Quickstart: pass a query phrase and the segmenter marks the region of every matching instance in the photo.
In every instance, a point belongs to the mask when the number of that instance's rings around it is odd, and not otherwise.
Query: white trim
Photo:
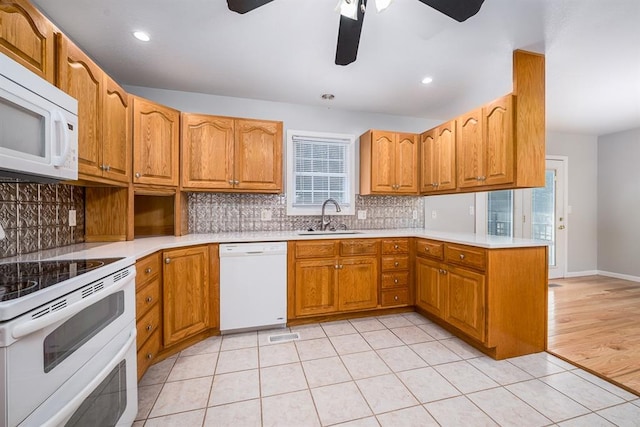
[[[567,278],[590,276],[598,275],[599,274],[598,270],[588,270],[588,271],[568,272],[566,272],[564,277]]]
[[[287,132],[285,149],[286,153],[286,183],[285,190],[287,206],[286,209],[286,214],[291,216],[302,215],[320,215],[321,211],[320,206],[306,207],[293,206],[295,186],[293,179],[293,140],[294,136],[302,136],[306,138],[313,139],[317,138],[326,140],[327,139],[341,140],[348,143],[348,147],[349,163],[348,167],[349,181],[349,192],[350,202],[349,206],[341,206],[341,212],[335,212],[335,208],[330,204],[327,208],[327,213],[331,213],[331,215],[355,215],[356,191],[356,173],[355,145],[356,136],[352,134],[344,134],[295,130],[288,129]]]
[[[635,282],[640,282],[640,276],[635,276],[624,274],[617,273],[598,270],[598,274],[604,276],[616,278]]]

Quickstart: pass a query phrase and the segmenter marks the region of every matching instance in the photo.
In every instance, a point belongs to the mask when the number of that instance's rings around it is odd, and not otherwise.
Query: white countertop
[[[83,259],[113,257],[125,257],[132,263],[145,256],[160,250],[200,244],[217,243],[230,243],[272,241],[327,239],[411,237],[425,238],[492,249],[505,248],[532,247],[546,246],[549,242],[536,240],[494,236],[480,236],[470,233],[439,232],[422,229],[393,229],[389,230],[354,230],[355,234],[338,234],[300,235],[298,231],[266,232],[231,232],[208,234],[191,234],[179,237],[169,236],[138,238],[132,241],[77,244],[0,260],[0,263],[53,259]]]

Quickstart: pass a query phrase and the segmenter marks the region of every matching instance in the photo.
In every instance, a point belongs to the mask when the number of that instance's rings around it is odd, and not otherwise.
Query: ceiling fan
[[[357,53],[364,16],[366,9],[367,0],[342,0],[338,6],[355,6],[355,10],[351,7],[352,17],[345,16],[344,9],[341,14],[340,19],[335,61],[336,65],[348,65],[356,60]],[[458,21],[462,22],[475,15],[483,4],[484,0],[417,0]],[[274,0],[227,0],[229,10],[242,14],[249,12]],[[391,1],[386,1],[386,6]]]

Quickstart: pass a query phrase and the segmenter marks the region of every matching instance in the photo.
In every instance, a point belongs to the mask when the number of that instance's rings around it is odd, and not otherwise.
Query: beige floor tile
[[[344,335],[334,336],[330,337],[330,340],[337,353],[341,355],[355,353],[365,351],[370,351],[371,347],[367,343],[360,334],[350,334],[348,335]]]
[[[350,321],[353,327],[360,333],[378,330],[382,330],[387,329],[378,319],[374,317],[364,318],[354,319]]]
[[[452,334],[441,327],[437,325],[432,323],[426,324],[421,324],[417,326],[428,334],[436,339],[444,339],[449,338],[453,336]]]
[[[536,378],[557,373],[564,372],[565,369],[549,361],[546,356],[546,353],[543,352],[507,359],[508,361]]]
[[[418,402],[409,391],[395,375],[389,374],[390,375],[379,376],[355,381],[362,394],[375,414],[379,414],[413,406],[418,405]]]
[[[466,361],[461,361],[435,366],[435,369],[453,385],[464,394],[491,388],[498,387],[498,384]]]
[[[437,341],[431,341],[433,342],[422,343],[411,345],[410,348],[414,351],[426,362],[430,365],[437,365],[450,362],[459,361],[460,357]]]
[[[540,378],[540,380],[566,395],[589,409],[595,411],[619,404],[624,403],[623,399],[578,376],[571,372],[565,372]]]
[[[323,328],[318,324],[313,324],[309,325],[303,325],[291,327],[291,331],[299,333],[299,341],[309,340],[321,338],[325,338],[326,336]]]
[[[444,427],[467,427],[471,426],[478,427],[484,427],[497,426],[497,424],[464,396],[459,396],[426,404],[425,407],[440,425]],[[505,424],[505,426],[521,426],[517,424]]]
[[[145,426],[148,427],[173,427],[177,426],[186,427],[201,427],[204,419],[205,413],[204,409],[194,411],[184,412],[176,414],[168,415],[156,418],[151,418],[146,421]]]
[[[423,342],[434,341],[434,338],[429,335],[417,326],[414,325],[391,329],[392,332],[406,344],[414,344]]]
[[[547,360],[552,363],[566,370],[574,370],[578,368],[578,367],[555,356],[547,352],[543,352],[544,355]]]
[[[308,386],[300,363],[292,363],[294,364],[280,365],[260,369],[260,378],[261,394],[263,397],[268,396],[302,390],[308,388]]]
[[[439,425],[427,411],[421,406],[415,406],[413,407],[399,410],[376,416],[382,427],[396,427],[400,426],[405,427],[437,427]]]
[[[551,424],[551,421],[536,411],[530,406],[503,388],[496,388],[473,393],[466,396],[477,406],[500,425],[508,426],[531,427],[545,426]],[[439,417],[434,414],[429,405],[425,406],[439,422]]]
[[[258,351],[257,347],[248,348],[228,351],[221,351],[219,354],[216,370],[216,374],[226,373],[231,372],[258,368]]]
[[[179,357],[173,367],[167,381],[170,382],[207,376],[214,376],[218,353],[207,353],[191,356]]]
[[[282,343],[273,343],[269,341],[269,336],[274,336],[286,334],[291,333],[290,328],[284,327],[280,327],[282,328],[277,328],[258,331],[258,346],[265,346],[281,344]]]
[[[177,357],[173,357],[164,360],[153,365],[149,367],[149,368],[141,379],[138,385],[140,387],[156,384],[161,384],[165,382],[169,375],[174,364],[176,363]]]
[[[206,339],[189,347],[181,352],[179,356],[190,356],[208,353],[217,353],[220,349],[222,337],[218,336],[214,336]]]
[[[363,338],[367,341],[372,348],[378,349],[401,346],[405,344],[389,330],[385,329],[386,330],[374,331],[366,332],[362,333]]]
[[[390,315],[378,316],[378,320],[382,323],[388,328],[395,328],[407,326],[411,326],[414,324],[407,319],[407,318],[400,314],[395,315]]]
[[[320,338],[316,339],[303,341],[296,341],[295,344],[299,354],[300,360],[304,361],[327,357],[336,356],[337,354],[333,346],[328,338]]]
[[[351,381],[351,377],[346,368],[339,357],[330,357],[302,362],[303,370],[304,370],[309,387],[312,388],[339,383],[349,381]]]
[[[256,369],[217,375],[214,377],[211,392],[209,399],[208,406],[212,406],[252,399],[260,397],[260,388],[259,371]]]
[[[353,334],[357,332],[355,328],[351,324],[349,321],[336,321],[334,322],[320,323],[325,332],[327,336],[331,337],[332,336],[342,335]]]
[[[335,424],[331,427],[381,427],[375,417],[367,417],[351,421],[345,423]]]
[[[382,358],[385,363],[390,367],[392,371],[397,372],[419,368],[427,366],[426,362],[421,358],[407,346],[402,346],[398,347],[395,347],[377,350],[378,355]]]
[[[616,427],[616,425],[608,421],[604,418],[595,413],[591,413],[586,415],[562,422],[557,424],[560,427]]]
[[[140,420],[142,421],[134,421],[134,424],[133,422],[132,427],[143,427],[145,423],[145,420]]]
[[[199,409],[206,407],[212,382],[212,377],[204,377],[200,378],[173,382],[165,384],[150,413],[150,418],[158,417],[171,414]]]
[[[261,427],[261,418],[262,416],[260,399],[250,400],[212,407],[207,409],[204,427]]]
[[[309,390],[305,390],[292,393],[281,394],[276,396],[266,397],[262,398],[263,414],[263,427],[279,426],[304,427],[315,427],[320,425],[313,401]]]
[[[156,384],[148,386],[138,386],[138,409],[136,417],[136,420],[143,420],[147,418],[156,400],[162,389],[163,384]]]
[[[439,342],[462,358],[463,359],[468,359],[485,356],[484,354],[478,350],[463,341],[458,338],[453,337],[453,338],[441,340]]]
[[[580,369],[576,369],[570,372],[602,388],[611,393],[628,401],[632,401],[638,398],[637,396],[619,387],[592,374],[587,372]]]
[[[298,353],[293,342],[284,343],[273,345],[262,346],[259,351],[259,355],[260,367],[265,367],[291,363],[299,361]]]
[[[322,425],[329,425],[358,419],[373,415],[369,407],[354,382],[348,382],[312,389],[311,391]]]
[[[548,418],[555,422],[562,421],[589,413],[590,411],[548,385],[536,379],[517,383],[504,387]]]
[[[341,356],[341,358],[347,369],[354,379],[360,379],[391,373],[389,369],[379,356],[373,351],[367,352],[357,353]]]
[[[418,313],[414,312],[409,312],[411,313],[403,313],[402,316],[409,320],[412,324],[416,325],[427,324],[431,323],[428,319]]]
[[[224,335],[222,338],[221,351],[234,350],[243,348],[256,347],[258,344],[257,336],[257,332],[249,332],[247,333],[243,333]]]
[[[517,382],[533,379],[533,377],[529,374],[512,364],[506,360],[495,360],[488,357],[485,356],[477,358],[470,359],[467,361],[499,384],[504,385],[511,384]]]
[[[460,395],[460,392],[443,377],[431,367],[427,367],[410,371],[401,372],[397,374],[400,379],[420,402],[423,403],[444,399]]]

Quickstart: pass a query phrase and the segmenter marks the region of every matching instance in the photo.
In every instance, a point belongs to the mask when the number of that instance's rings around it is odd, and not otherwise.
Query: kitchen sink
[[[361,234],[362,232],[361,231],[347,230],[337,230],[331,231],[332,230],[320,231],[319,230],[315,231],[311,230],[313,231],[298,231],[297,234],[300,235],[342,235],[357,234]]]

